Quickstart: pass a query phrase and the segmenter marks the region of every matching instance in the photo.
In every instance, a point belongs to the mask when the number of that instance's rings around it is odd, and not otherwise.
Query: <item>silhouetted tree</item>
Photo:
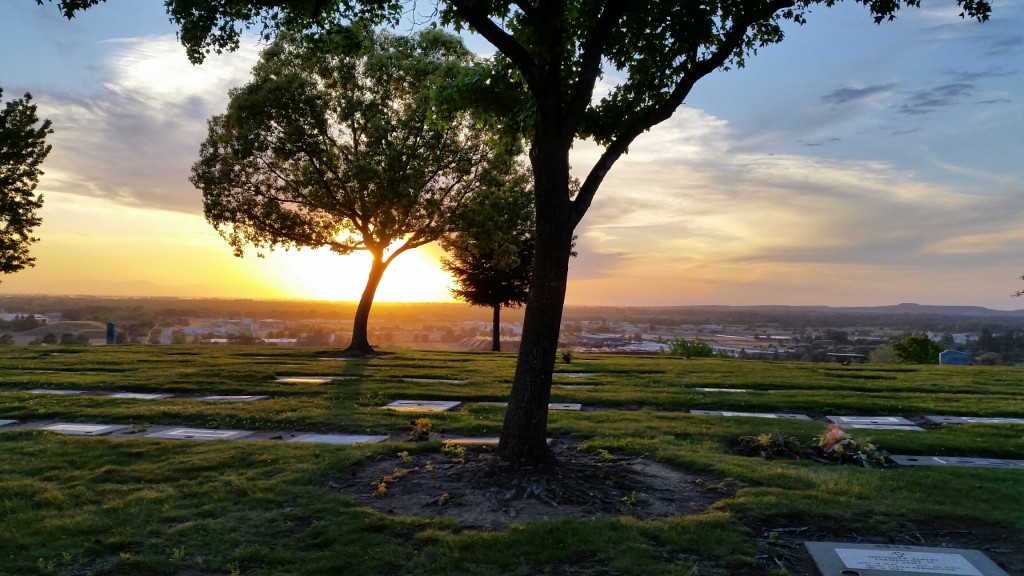
[[[34,265],[35,259],[29,255],[29,246],[38,241],[31,233],[42,222],[38,213],[43,203],[43,195],[36,195],[35,191],[41,171],[40,166],[52,148],[44,142],[47,135],[52,133],[51,122],[45,119],[40,125],[36,106],[31,103],[31,95],[26,93],[23,98],[10,100],[0,111],[0,274],[9,274]],[[0,86],[0,101],[4,91]]]
[[[456,297],[473,305],[490,307],[492,311],[492,351],[500,351],[500,312],[502,307],[518,307],[526,303],[534,254],[533,231],[535,227],[532,189],[529,174],[523,171],[513,162],[507,174],[500,170],[487,176],[488,185],[473,195],[456,216],[453,233],[442,239],[441,244],[450,256],[442,261],[443,268],[453,275],[459,285],[451,290]]]
[[[491,154],[488,136],[464,113],[445,114],[431,103],[433,86],[454,80],[472,57],[457,37],[432,29],[410,38],[346,27],[316,38],[283,37],[265,50],[249,84],[232,92],[227,113],[209,120],[209,135],[194,166],[192,183],[203,191],[205,215],[240,257],[245,247],[328,247],[340,256],[363,250],[372,256],[371,268],[355,316],[349,354],[373,353],[366,328],[376,289],[387,267],[402,253],[439,239],[449,228],[449,217],[475,188]]]

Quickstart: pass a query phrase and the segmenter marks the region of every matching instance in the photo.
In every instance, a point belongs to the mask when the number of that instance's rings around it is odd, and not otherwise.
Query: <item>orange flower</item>
[[[832,423],[829,427],[828,431],[823,435],[824,442],[822,446],[824,452],[829,452],[839,443],[848,437],[848,435],[840,429],[836,423]]]

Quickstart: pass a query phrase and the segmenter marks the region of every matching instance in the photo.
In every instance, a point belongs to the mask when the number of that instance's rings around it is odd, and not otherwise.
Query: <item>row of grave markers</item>
[[[893,460],[904,466],[959,466],[1005,468],[1024,468],[1024,461],[976,458],[893,455]],[[829,420],[846,428],[921,431],[925,430],[905,418],[894,416],[827,416]],[[231,439],[249,436],[252,432],[180,428],[153,433],[145,437],[179,439]],[[459,408],[463,402],[442,400],[398,400],[383,407],[391,410],[405,412],[443,412]],[[387,437],[382,436],[313,434],[305,434],[288,440],[347,444],[384,441]],[[43,429],[78,435],[101,435],[120,430],[126,427],[114,425],[53,424]],[[937,424],[970,423],[1009,423],[1024,424],[1024,418],[967,417],[963,416],[925,416],[928,420]],[[700,415],[812,420],[804,414],[696,410],[689,413]],[[289,384],[323,384],[335,380],[345,380],[357,378],[353,376],[283,376],[275,378],[277,382]],[[112,398],[152,400],[171,398],[173,393],[93,392]],[[211,395],[196,398],[207,401],[250,401],[268,399],[267,395]],[[549,410],[581,411],[582,403],[549,403]],[[33,389],[31,393],[75,395],[88,393],[80,390]],[[419,378],[403,378],[408,381],[427,382],[465,383],[461,380]],[[717,388],[692,388],[697,391],[748,392],[744,389]],[[507,402],[480,402],[487,405],[507,406]],[[588,373],[564,374],[575,377],[593,376]],[[0,420],[0,427],[15,421]],[[493,443],[491,439],[482,439],[487,443]]]

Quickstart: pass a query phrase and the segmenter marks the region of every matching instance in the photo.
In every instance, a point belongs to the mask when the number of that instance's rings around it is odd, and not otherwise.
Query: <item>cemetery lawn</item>
[[[501,482],[486,478],[487,448],[443,452],[439,438],[498,436],[505,408],[485,403],[506,401],[516,360],[512,354],[399,352],[370,359],[327,360],[312,350],[241,347],[7,347],[0,347],[0,419],[20,421],[0,428],[0,575],[169,575],[588,574],[813,575],[817,572],[802,545],[805,540],[883,543],[980,549],[1010,574],[1024,574],[1024,470],[939,467],[864,468],[735,455],[739,437],[775,431],[807,442],[827,429],[826,415],[904,416],[929,430],[846,430],[894,454],[978,457],[1024,460],[1024,424],[930,424],[924,415],[1024,417],[1024,371],[1010,367],[858,366],[586,355],[556,366],[551,402],[582,403],[584,411],[550,411],[549,435],[563,463],[552,475],[567,480],[566,501],[555,501],[536,479],[514,481],[515,499],[502,500]],[[254,431],[259,440],[186,441],[142,438],[161,425]],[[127,424],[129,434],[76,438],[33,429],[38,423]],[[298,432],[389,436],[391,441],[353,446],[287,442],[276,438]],[[464,401],[459,411],[418,415],[381,409],[397,399]],[[690,409],[807,414],[811,421],[690,415]],[[434,433],[427,442],[407,442],[411,418],[428,416]],[[98,392],[169,393],[175,396],[158,400],[111,398]],[[199,401],[204,395],[267,395],[268,399],[246,402]],[[325,383],[281,383],[282,376],[344,376]],[[653,481],[678,481],[677,503]],[[505,503],[489,512],[475,494]],[[38,394],[35,389],[84,391],[74,395]],[[741,389],[747,392],[698,392],[695,387]],[[609,489],[593,501],[582,493]]]

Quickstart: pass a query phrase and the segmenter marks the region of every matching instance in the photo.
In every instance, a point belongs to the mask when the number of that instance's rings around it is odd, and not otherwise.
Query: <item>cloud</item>
[[[928,114],[936,111],[940,108],[961,104],[972,95],[976,85],[966,83],[943,84],[927,90],[917,91],[911,94],[907,100],[899,109],[901,113],[914,115],[921,114]]]
[[[892,83],[869,86],[861,88],[843,88],[837,89],[822,97],[823,101],[829,104],[838,105],[844,105],[853,102],[873,97],[877,95],[884,95],[890,93],[896,85]]]
[[[225,109],[228,88],[245,81],[257,55],[254,48],[243,49],[238,53],[209,59],[204,65],[195,67],[190,64],[173,36],[122,39],[108,42],[108,59],[98,65],[103,80],[90,91],[47,95],[39,99],[40,114],[52,120],[55,132],[52,137],[53,151],[45,167],[46,175],[41,183],[41,190],[111,199],[124,204],[195,213],[201,211],[200,195],[187,181],[191,165],[198,156],[199,145],[205,137],[205,119]]]
[[[618,278],[622,292],[639,302],[672,284],[713,298],[719,287],[730,283],[734,291],[755,278],[778,290],[799,280],[811,289],[814,275],[826,275],[832,283],[841,269],[875,285],[874,291],[912,272],[927,269],[926,274],[1002,266],[1017,259],[1013,249],[1024,240],[1024,197],[1020,194],[977,194],[932,181],[883,161],[842,160],[792,154],[769,154],[736,150],[727,123],[690,108],[639,139],[611,172],[578,231],[580,259],[571,263],[573,280]],[[573,166],[582,170],[597,152],[579,144]],[[700,152],[672,154],[670,143],[692,139],[684,150],[700,148]]]

